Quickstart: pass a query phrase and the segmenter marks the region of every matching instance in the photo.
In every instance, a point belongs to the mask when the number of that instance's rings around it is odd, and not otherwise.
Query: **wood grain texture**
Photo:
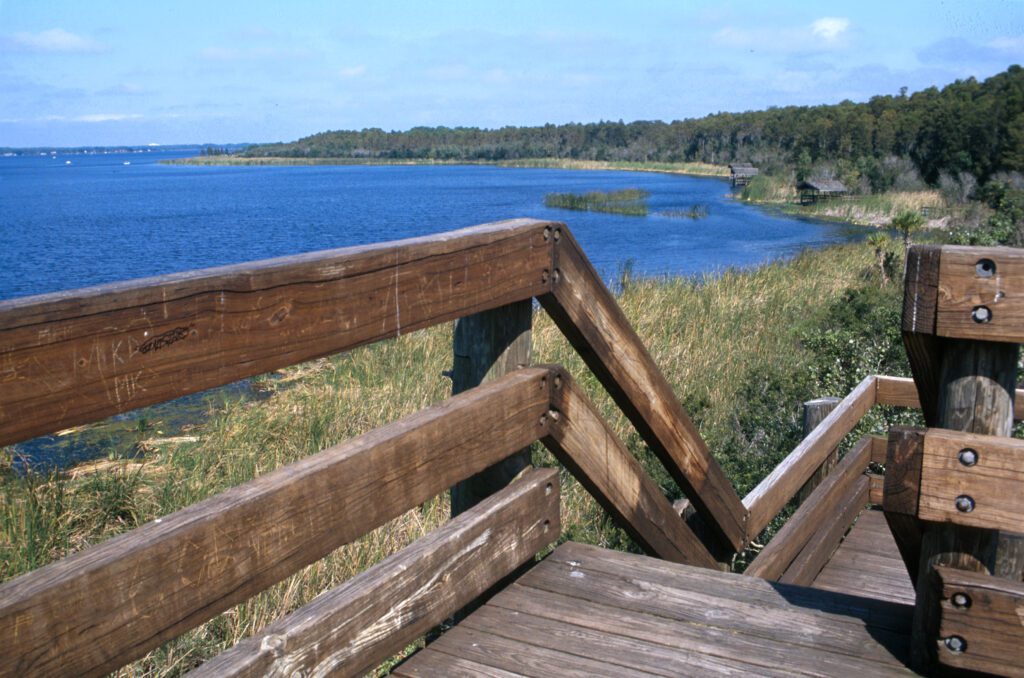
[[[881,405],[898,406],[920,409],[920,404],[915,382],[909,378],[885,376],[876,376],[876,404]],[[1024,420],[1024,389],[1015,389],[1013,416],[1015,421]]]
[[[1024,441],[1005,437],[962,433],[940,429],[930,429],[924,437],[921,459],[921,476],[918,515],[921,519],[1024,533]],[[973,449],[977,454],[977,464],[967,467],[959,461],[958,456],[963,449]],[[958,511],[955,503],[959,496],[971,497],[975,505],[971,512]]]
[[[548,367],[557,375],[553,381],[550,432],[543,442],[617,522],[648,553],[670,561],[715,568],[718,564],[678,514],[656,484],[611,430],[570,375],[559,367]]]
[[[746,544],[746,510],[724,472],[712,455],[666,380],[624,315],[568,230],[563,229],[555,248],[556,276],[552,292],[538,299],[564,334],[711,528],[735,551]]]
[[[912,373],[919,395],[920,404],[926,423],[930,426],[937,425],[937,402],[942,348],[941,341],[935,335],[935,320],[937,303],[939,270],[942,248],[937,246],[913,246],[908,252],[907,257],[902,318],[902,334]]]
[[[941,588],[941,619],[937,652],[940,664],[961,669],[969,669],[1009,676],[1024,676],[1021,651],[1024,646],[1024,584],[984,574],[940,566],[934,569]],[[960,653],[954,653],[947,648],[943,639],[957,635],[966,641],[966,649]],[[970,606],[956,606],[952,597],[958,593],[969,596]]]
[[[939,336],[954,338],[1017,343],[1024,341],[1024,251],[1005,247],[981,248],[983,247],[943,246],[940,264],[935,333]],[[971,313],[979,307],[987,308],[991,319],[986,322],[976,322]],[[978,263],[987,259],[995,264],[995,272],[990,275],[979,274]]]
[[[744,574],[774,580],[780,577],[823,525],[831,523],[836,517],[837,510],[853,485],[861,478],[870,460],[871,442],[869,438],[862,438],[798,509],[746,569]]]
[[[299,609],[193,671],[191,676],[226,676],[361,675],[444,620],[553,541],[560,535],[558,470],[554,469],[528,470],[524,476],[415,543]]]
[[[875,403],[875,391],[874,376],[868,376],[841,402],[812,433],[808,436],[748,494],[744,497],[743,502],[750,512],[747,528],[750,539],[757,536],[790,500],[822,463],[829,454],[856,425]]]
[[[920,490],[921,458],[924,430],[896,426],[890,431],[888,440],[882,506],[889,526],[912,581],[917,582],[924,528],[918,520],[917,513]]]
[[[531,220],[517,220],[386,244],[342,249],[0,302],[0,446],[220,385],[541,294],[550,289],[551,244],[549,223]]]
[[[541,418],[549,408],[548,371],[524,369],[395,423],[346,442],[11,581],[0,586],[0,675],[17,676],[61,672],[79,675],[100,675],[124,664],[245,599],[444,490],[456,482],[548,433]]]
[[[802,428],[804,437],[810,434],[827,416],[839,404],[840,399],[836,397],[827,397],[803,402],[803,417]],[[814,490],[829,474],[838,462],[839,450],[837,446],[828,455],[824,461],[798,492],[796,497],[798,505],[803,504]]]
[[[849,488],[838,498],[833,515],[822,523],[807,544],[796,557],[779,579],[783,583],[805,586],[809,586],[836,551],[842,539],[868,502],[868,481],[865,475],[859,475]]]
[[[527,299],[462,318],[456,322],[453,335],[452,394],[457,394],[531,364],[533,300]],[[451,515],[456,516],[505,486],[531,463],[530,450],[526,448],[454,486],[451,490]]]

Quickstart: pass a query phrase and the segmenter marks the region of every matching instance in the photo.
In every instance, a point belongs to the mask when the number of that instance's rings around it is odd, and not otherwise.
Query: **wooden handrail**
[[[387,426],[345,442],[105,542],[0,585],[0,677],[60,673],[102,676],[313,562],[548,433],[545,416],[550,407],[547,369],[523,369]]]
[[[744,498],[744,504],[750,511],[748,523],[748,537],[753,540],[781,510],[818,468],[830,452],[860,421],[875,403],[875,376],[868,376],[849,394],[839,404],[813,432],[808,436],[750,492]]]
[[[747,542],[747,512],[721,467],[713,457],[664,377],[570,232],[564,229],[556,232],[559,242],[555,249],[554,281],[552,293],[540,296],[539,301],[689,499],[698,512],[733,550],[741,549]]]
[[[537,297],[714,531],[734,550],[746,545],[746,510],[645,348],[567,228],[558,223],[521,219],[397,242],[316,253],[0,302],[0,446],[84,423],[518,301]]]
[[[558,470],[537,468],[412,545],[326,593],[190,672],[196,678],[320,675],[361,676],[446,619],[557,538],[560,533]]]
[[[314,253],[0,302],[0,446],[242,379],[548,292],[552,254],[551,223],[532,220],[515,220],[399,242]]]

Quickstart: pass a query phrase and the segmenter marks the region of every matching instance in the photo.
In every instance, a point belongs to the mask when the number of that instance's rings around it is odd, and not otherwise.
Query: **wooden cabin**
[[[797,188],[799,192],[801,205],[815,204],[820,200],[827,200],[845,196],[849,191],[842,182],[832,179],[808,179],[798,183]]]
[[[744,186],[748,184],[753,177],[759,175],[759,169],[748,163],[734,163],[729,165],[731,182],[732,186]]]
[[[429,633],[431,642],[391,670],[396,676],[633,675],[879,676],[966,669],[1024,675],[1020,542],[1024,529],[1024,442],[1008,436],[1024,410],[1015,384],[1019,342],[1024,338],[1024,250],[918,246],[910,250],[902,331],[915,378],[869,376],[841,400],[823,408],[805,439],[745,497],[738,496],[663,376],[565,224],[523,219],[393,243],[336,250],[0,302],[3,387],[0,391],[0,445],[16,442],[457,318],[456,340],[474,344],[455,365],[467,390],[435,405],[0,585],[0,676],[101,675],[125,665],[430,498],[490,468],[490,492],[433,533],[320,596],[195,669],[197,676],[361,675]],[[530,364],[524,354],[534,300],[541,304],[688,498],[674,507],[616,436],[565,367]],[[537,440],[547,447],[628,533],[646,556],[564,541],[561,536],[558,470],[504,464]],[[835,465],[836,449],[875,406],[921,408],[928,429],[898,429],[860,439]],[[723,571],[723,560],[748,547],[798,494],[800,506],[742,574]],[[477,608],[440,632],[437,627],[475,600]],[[139,347],[110,358],[118,345]]]

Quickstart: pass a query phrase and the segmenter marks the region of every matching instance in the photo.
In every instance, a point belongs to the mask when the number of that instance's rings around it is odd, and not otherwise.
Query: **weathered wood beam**
[[[713,457],[669,385],[632,327],[568,230],[556,228],[555,264],[552,293],[539,296],[539,301],[633,425],[714,532],[735,551],[742,548],[747,542],[746,510],[721,467]]]
[[[875,377],[869,376],[850,392],[811,434],[807,437],[742,500],[749,511],[747,530],[750,539],[755,538],[782,509],[825,460],[829,454],[859,422],[875,403]]]
[[[533,220],[515,220],[398,242],[313,253],[0,302],[0,446],[224,384],[545,293],[551,289],[552,224]]]
[[[545,418],[550,402],[548,370],[528,368],[341,444],[6,583],[0,589],[0,677],[55,673],[101,676],[260,591],[500,459],[549,433]]]
[[[1024,343],[1024,250],[1004,247],[979,247],[943,246],[939,268],[939,293],[937,297],[935,334],[939,336],[952,338],[995,342]]]
[[[524,476],[401,551],[328,592],[194,670],[190,675],[218,677],[320,675],[354,676],[363,674],[444,620],[559,537],[560,528],[558,469],[528,470]]]
[[[860,474],[837,502],[833,516],[820,524],[819,528],[805,547],[797,556],[779,579],[783,583],[805,586],[810,585],[835,552],[844,536],[857,517],[864,509],[868,501],[869,482],[866,476]]]
[[[950,567],[940,566],[934,569],[935,585],[940,589],[941,615],[938,638],[935,642],[939,663],[947,666],[1008,676],[1024,676],[1024,666],[1021,662],[1021,650],[1024,646],[1024,621],[1021,614],[1024,609],[1024,584],[982,573],[966,571]]]
[[[835,468],[811,494],[745,570],[745,574],[772,580],[780,578],[822,526],[836,521],[838,508],[854,484],[861,478],[870,460],[871,440],[865,436],[843,458]]]
[[[876,404],[880,405],[897,406],[920,409],[920,402],[916,385],[913,379],[878,375],[876,379]],[[1024,419],[1024,389],[1017,388],[1015,391],[1013,420],[1019,421]]]
[[[552,411],[549,415],[549,433],[543,442],[617,522],[647,553],[670,561],[717,568],[717,562],[671,505],[658,486],[647,474],[604,421],[584,393],[565,371],[557,367],[551,367],[555,374],[552,384]]]
[[[942,356],[941,341],[935,335],[935,320],[938,291],[939,262],[941,255],[941,246],[915,246],[910,248],[907,254],[902,322],[902,334],[913,377],[917,387],[919,401],[927,426],[937,426],[939,379],[938,371]]]
[[[917,511],[920,487],[921,458],[919,451],[923,437],[923,431],[911,428],[897,427],[890,430],[887,448],[882,505],[886,520],[911,579],[916,585],[919,570],[923,527],[917,519]]]

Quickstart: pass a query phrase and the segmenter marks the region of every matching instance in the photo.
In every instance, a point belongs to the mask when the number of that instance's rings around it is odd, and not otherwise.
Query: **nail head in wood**
[[[944,643],[947,649],[955,654],[959,654],[966,651],[967,643],[965,639],[959,636],[953,635],[944,639]]]
[[[974,500],[969,496],[965,495],[961,495],[956,498],[955,503],[957,510],[963,513],[968,513],[974,510],[975,504]]]
[[[972,600],[966,593],[958,592],[951,597],[951,601],[954,607],[958,609],[966,609],[970,607]]]
[[[978,454],[975,449],[965,448],[959,452],[958,457],[959,460],[962,465],[968,467],[974,466],[978,460]]]
[[[975,323],[982,324],[992,321],[992,312],[988,307],[982,305],[974,307],[971,316]]]

